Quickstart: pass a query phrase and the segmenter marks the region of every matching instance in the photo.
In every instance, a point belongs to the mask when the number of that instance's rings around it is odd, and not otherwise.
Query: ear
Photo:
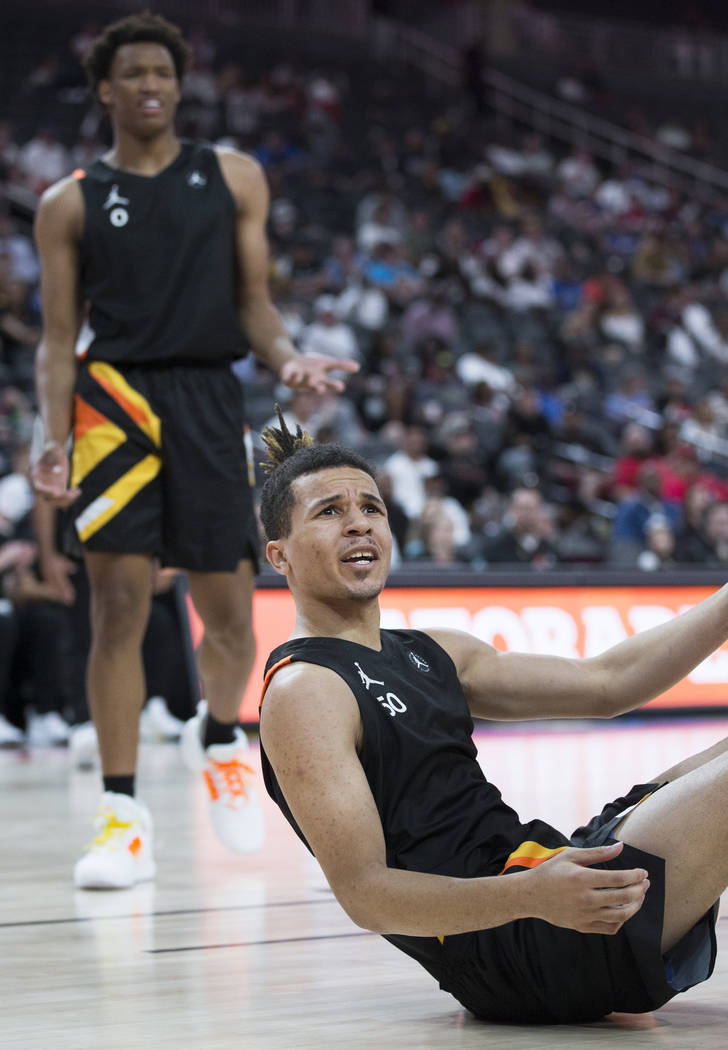
[[[106,79],[99,81],[97,87],[97,98],[103,105],[109,107],[111,100],[111,89],[110,82]]]
[[[268,541],[265,552],[268,561],[277,573],[285,576],[288,574],[289,566],[283,547],[279,541]]]

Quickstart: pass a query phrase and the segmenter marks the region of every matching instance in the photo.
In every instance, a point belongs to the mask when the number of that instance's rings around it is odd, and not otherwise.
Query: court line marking
[[[183,946],[177,947],[153,949],[145,949],[145,954],[164,954],[214,949],[259,946],[307,942],[336,939],[368,937],[379,937],[379,934],[370,931],[352,932],[323,935],[314,935],[297,937],[216,944]]]
[[[333,895],[329,898],[322,897],[310,900],[276,901],[257,904],[246,904],[204,908],[195,908],[160,911],[135,911],[110,915],[89,915],[52,919],[26,920],[10,922],[0,922],[0,929],[68,924],[147,917],[152,918],[191,915],[285,907],[337,903]]]

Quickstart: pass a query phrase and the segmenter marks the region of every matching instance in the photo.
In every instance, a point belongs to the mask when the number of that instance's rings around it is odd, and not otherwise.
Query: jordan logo
[[[409,660],[414,665],[417,670],[424,672],[429,672],[430,666],[428,662],[417,654],[412,649],[408,653]]]
[[[196,169],[188,174],[186,180],[188,185],[193,188],[202,188],[206,186],[207,182],[206,176]]]
[[[102,209],[109,211],[109,219],[112,225],[117,228],[125,226],[129,220],[129,214],[126,207],[130,203],[128,198],[122,197],[119,193],[118,184],[114,184],[111,189]]]
[[[103,206],[104,210],[108,210],[117,206],[127,206],[129,203],[129,199],[122,197],[119,193],[118,184],[114,184],[111,189],[107,198]]]
[[[358,662],[354,662],[354,665],[357,670],[361,680],[368,691],[370,686],[371,685],[376,685],[383,686],[385,682],[372,679],[365,673]]]

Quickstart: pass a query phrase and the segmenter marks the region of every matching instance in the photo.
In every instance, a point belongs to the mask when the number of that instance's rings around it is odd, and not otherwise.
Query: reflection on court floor
[[[205,798],[171,745],[145,745],[142,752],[138,785],[156,820],[158,880],[121,892],[74,891],[70,873],[80,847],[89,839],[99,791],[98,773],[72,771],[66,751],[0,752],[3,846],[0,856],[0,985],[4,991],[1,1047],[22,1050],[118,1050],[187,1048],[265,1050],[480,1048],[531,1050],[535,1047],[667,1047],[676,1050],[726,1045],[728,1018],[728,933],[724,919],[719,924],[719,942],[726,944],[712,979],[652,1016],[611,1018],[595,1025],[551,1029],[484,1025],[469,1017],[427,974],[378,937],[355,927],[337,905],[318,866],[266,798],[267,838],[261,853],[244,858],[227,854],[208,827]],[[475,736],[483,769],[524,820],[538,815],[568,832],[602,808],[603,803],[728,734],[728,718],[659,721],[649,718],[608,723],[479,726]]]

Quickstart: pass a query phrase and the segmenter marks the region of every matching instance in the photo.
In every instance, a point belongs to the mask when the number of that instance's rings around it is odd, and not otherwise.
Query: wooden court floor
[[[266,1050],[478,1048],[521,1050],[542,1047],[728,1048],[728,918],[718,922],[721,952],[713,978],[653,1015],[614,1017],[592,1025],[546,1028],[486,1025],[472,1018],[421,969],[382,940],[353,926],[334,900],[319,869],[266,798],[268,840],[259,855],[241,858],[225,853],[208,828],[203,791],[182,766],[174,745],[145,745],[141,754],[140,791],[156,820],[158,875],[156,882],[115,893],[73,891],[71,868],[88,835],[99,792],[98,773],[71,771],[66,751],[0,752],[1,851],[0,855],[0,1049],[11,1050],[172,1050]],[[728,734],[728,719],[709,721],[552,726],[537,731],[498,727],[478,734],[479,755],[487,774],[525,819],[538,815],[569,831],[625,789]]]

